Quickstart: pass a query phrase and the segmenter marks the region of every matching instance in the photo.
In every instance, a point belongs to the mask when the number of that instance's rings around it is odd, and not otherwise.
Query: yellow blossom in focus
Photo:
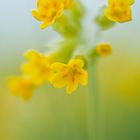
[[[97,45],[96,48],[96,53],[101,56],[107,56],[111,54],[112,54],[112,46],[110,44],[106,43],[101,43]]]
[[[53,73],[50,66],[50,62],[48,58],[44,55],[34,50],[30,50],[26,53],[25,54],[25,58],[29,61],[25,63],[22,66],[22,72],[33,80],[35,84],[39,85],[46,81],[50,81],[51,78]]]
[[[54,23],[56,20],[57,19],[62,15],[64,8],[64,4],[62,0],[37,0],[37,10],[33,10],[32,13],[33,17],[40,21],[42,21],[42,24],[40,26],[41,29],[43,29]]]
[[[131,6],[134,2],[134,0],[109,0],[108,2],[108,6],[105,11],[105,16],[110,20],[116,22],[126,22],[131,20],[132,18]]]
[[[31,98],[32,96],[32,90],[33,90],[35,86],[34,85],[30,79],[26,77],[22,77],[14,76],[16,77],[11,77],[8,81],[8,85],[9,89],[13,94],[15,96],[20,96],[23,98],[21,99],[27,100]]]
[[[66,90],[68,94],[70,94],[77,89],[79,82],[82,85],[86,85],[88,81],[88,76],[87,72],[83,69],[84,65],[84,62],[80,59],[73,59],[71,60],[70,60],[68,64],[65,64],[57,62],[53,64],[52,63],[52,68],[54,71],[55,72],[54,77],[53,77],[51,82],[55,88],[61,88],[65,86],[66,86]]]

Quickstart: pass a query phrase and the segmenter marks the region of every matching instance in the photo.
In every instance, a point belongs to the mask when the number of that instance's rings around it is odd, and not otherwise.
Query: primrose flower
[[[131,6],[134,2],[134,0],[109,0],[108,2],[109,6],[106,8],[105,12],[105,16],[110,20],[116,22],[126,22],[131,20],[132,18]]]
[[[17,96],[21,96],[23,98],[21,99],[27,100],[31,98],[32,96],[32,92],[35,87],[33,83],[29,78],[25,77],[21,77],[15,76],[16,77],[11,77],[8,81],[8,85],[9,89],[13,94],[13,95]]]
[[[27,75],[29,77],[33,80],[35,84],[39,85],[46,81],[50,81],[51,78],[53,73],[50,66],[50,62],[48,58],[44,55],[34,50],[30,50],[26,53],[25,54],[25,58],[29,61],[25,63],[22,66],[22,70],[23,74]]]
[[[65,64],[57,62],[52,64],[52,68],[54,71],[55,72],[54,77],[53,77],[51,82],[55,88],[61,88],[65,86],[66,86],[66,90],[68,94],[70,94],[74,91],[75,91],[79,83],[82,85],[86,85],[88,80],[88,76],[87,72],[83,69],[84,65],[84,62],[82,60],[78,59],[74,59],[70,60],[68,64]]]
[[[111,54],[112,54],[112,46],[110,44],[106,43],[101,43],[97,45],[96,48],[96,53],[101,56],[107,56]]]
[[[49,26],[50,25],[51,25],[62,15],[64,8],[64,4],[62,0],[37,0],[37,10],[33,10],[32,13],[33,17],[40,21],[42,21],[42,24],[40,26],[41,29],[43,29]]]

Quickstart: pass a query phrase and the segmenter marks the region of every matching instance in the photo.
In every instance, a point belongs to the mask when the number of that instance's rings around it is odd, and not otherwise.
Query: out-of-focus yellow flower
[[[52,69],[54,70],[55,74],[53,78],[52,79],[52,83],[55,88],[61,88],[65,86],[66,86],[66,90],[68,94],[70,94],[75,90],[76,90],[77,87],[79,83],[82,85],[86,85],[88,81],[88,76],[87,72],[83,69],[84,65],[84,62],[82,60],[78,59],[74,59],[70,60],[68,64],[65,64],[57,62],[53,64],[52,65]]]
[[[117,22],[126,22],[131,20],[132,18],[131,6],[134,2],[134,0],[108,0],[108,6],[105,11],[105,16],[112,21]]]
[[[11,77],[8,81],[8,85],[9,89],[13,94],[15,96],[20,96],[25,100],[27,100],[31,98],[32,96],[32,92],[35,87],[33,83],[29,78],[25,77],[21,77],[15,76],[16,77]]]
[[[96,48],[96,53],[101,56],[107,56],[111,54],[112,54],[112,46],[110,44],[106,43],[101,43],[97,45]]]
[[[22,66],[22,72],[33,80],[35,84],[39,85],[46,81],[50,81],[51,78],[53,73],[50,66],[50,62],[48,58],[44,55],[34,50],[30,50],[26,53],[25,54],[25,58],[29,61],[25,63]]]
[[[59,18],[62,14],[64,9],[64,4],[62,0],[37,0],[37,10],[33,10],[32,12],[33,18],[34,16],[37,20],[42,21],[42,24],[40,26],[41,29],[43,29],[54,23],[58,17]]]

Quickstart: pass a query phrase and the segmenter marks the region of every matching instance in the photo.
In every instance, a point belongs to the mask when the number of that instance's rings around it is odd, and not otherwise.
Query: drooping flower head
[[[83,69],[84,65],[84,62],[82,60],[78,59],[73,59],[71,60],[70,60],[68,64],[65,64],[57,62],[53,64],[52,65],[52,69],[54,70],[55,74],[53,78],[52,79],[52,83],[55,88],[61,88],[65,86],[66,86],[66,90],[68,94],[70,94],[74,91],[75,91],[79,83],[82,85],[86,85],[87,83],[88,76],[87,72]]]
[[[132,19],[132,15],[131,6],[134,2],[134,0],[108,0],[108,6],[105,11],[105,16],[112,21],[117,22],[126,22],[131,20]]]
[[[15,96],[20,96],[22,99],[27,100],[31,98],[32,96],[32,92],[35,87],[35,85],[34,85],[32,80],[27,77],[23,76],[19,77],[17,76],[13,76],[15,77],[11,77],[8,81],[8,85],[9,89],[13,94]]]
[[[39,84],[41,84],[46,81],[50,81],[52,75],[52,71],[50,66],[50,62],[46,56],[42,54],[37,52],[38,51],[33,50],[29,50],[26,54],[25,52],[25,57],[28,61],[22,65],[22,71],[24,75],[26,75],[31,78],[34,82],[35,83],[38,85]]]
[[[64,4],[62,0],[37,0],[37,10],[33,10],[32,13],[33,17],[40,21],[42,21],[42,24],[40,26],[41,29],[43,29],[54,23],[56,20],[57,19],[62,15],[64,8]]]

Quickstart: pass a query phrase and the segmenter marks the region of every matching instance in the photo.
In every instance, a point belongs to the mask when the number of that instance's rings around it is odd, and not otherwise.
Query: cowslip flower
[[[84,65],[84,62],[80,59],[73,59],[71,60],[70,60],[68,64],[65,64],[57,62],[52,64],[52,69],[53,69],[55,73],[53,77],[51,82],[55,88],[61,88],[65,86],[66,86],[66,90],[68,94],[70,94],[77,89],[79,82],[82,85],[86,85],[88,81],[88,76],[87,72],[83,69]]]
[[[110,20],[116,22],[126,22],[131,20],[132,19],[132,15],[131,6],[134,2],[134,0],[108,0],[108,6],[105,10],[105,16]]]
[[[23,74],[28,76],[29,77],[33,80],[35,84],[39,85],[46,81],[50,81],[51,78],[53,73],[50,66],[50,62],[48,58],[44,55],[34,50],[29,50],[26,54],[25,52],[25,57],[28,61],[23,64],[22,66],[22,70]]]
[[[20,96],[22,99],[27,100],[31,98],[32,96],[32,92],[35,87],[35,85],[34,85],[32,80],[27,77],[23,76],[19,77],[21,76],[17,77],[19,76],[17,76],[9,78],[8,83],[9,90],[11,91],[14,96]]]
[[[62,0],[37,0],[37,10],[33,10],[32,13],[33,17],[40,21],[42,21],[42,24],[40,26],[41,29],[43,29],[49,26],[50,25],[52,25],[62,14],[64,10],[64,4]]]
[[[107,56],[111,54],[112,54],[112,46],[110,44],[106,43],[101,43],[97,45],[96,48],[96,53],[101,56]]]

